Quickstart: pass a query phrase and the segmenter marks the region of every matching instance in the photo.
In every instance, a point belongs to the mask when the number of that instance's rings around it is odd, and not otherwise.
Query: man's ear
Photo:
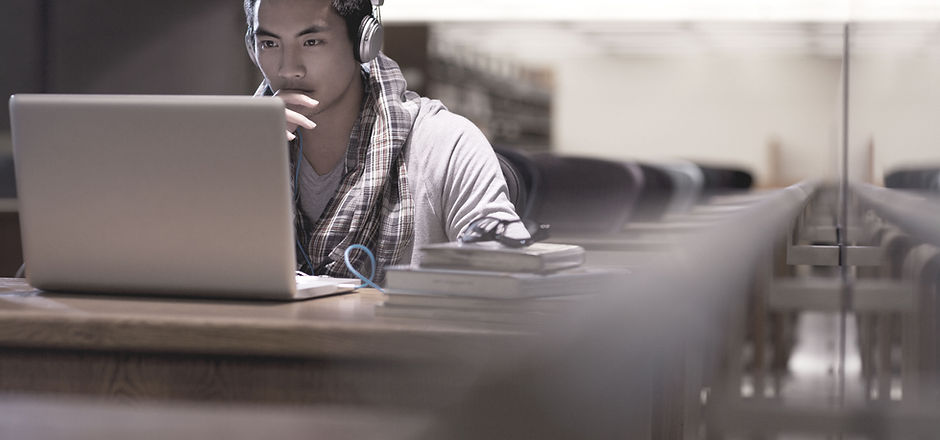
[[[260,68],[254,49],[254,36],[251,27],[249,27],[246,32],[245,36],[245,40],[246,48],[250,58],[254,64]]]

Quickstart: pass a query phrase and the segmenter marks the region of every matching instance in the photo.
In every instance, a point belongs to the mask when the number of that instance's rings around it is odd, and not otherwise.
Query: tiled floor
[[[859,404],[864,402],[865,388],[861,373],[861,360],[859,354],[856,321],[854,315],[848,314],[845,318],[845,330],[844,361],[840,359],[841,343],[841,316],[835,313],[803,312],[797,321],[796,344],[789,360],[787,376],[780,381],[779,397],[785,402],[832,406]]]
[[[855,317],[850,314],[845,317],[844,337],[838,313],[804,312],[797,317],[795,332],[796,343],[791,353],[786,372],[768,373],[761,395],[766,401],[779,404],[781,408],[812,408],[820,411],[833,410],[845,407],[857,407],[865,402],[865,386],[862,378]],[[754,437],[729,437],[729,439],[758,438],[772,440],[854,440],[860,437],[841,436],[829,434],[806,434],[805,426],[783,426],[781,433]],[[746,397],[758,396],[754,377],[748,376],[742,382],[742,395]],[[843,337],[845,341],[844,348],[844,358],[840,356]],[[773,418],[774,414],[770,413],[763,416]]]

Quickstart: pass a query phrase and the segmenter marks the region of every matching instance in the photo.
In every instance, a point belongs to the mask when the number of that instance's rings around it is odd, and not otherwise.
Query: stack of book
[[[392,317],[513,323],[529,323],[553,316],[585,297],[613,285],[623,272],[582,266],[585,255],[584,249],[575,245],[538,243],[522,248],[509,248],[494,242],[473,243],[444,243],[422,246],[420,266],[391,266],[386,268],[386,291],[389,297],[382,306],[376,309],[376,315]]]
[[[575,245],[548,243],[535,243],[526,247],[518,248],[507,247],[493,241],[471,243],[459,243],[455,242],[439,243],[422,246],[419,250],[421,254],[421,267],[426,268],[531,273],[546,274],[580,266],[584,263],[585,253],[583,248]]]
[[[377,316],[398,318],[427,319],[442,321],[467,321],[492,324],[527,325],[549,322],[555,317],[581,303],[585,295],[575,295],[518,299],[500,299],[438,294],[428,294],[399,292],[390,294],[385,303],[375,308]]]

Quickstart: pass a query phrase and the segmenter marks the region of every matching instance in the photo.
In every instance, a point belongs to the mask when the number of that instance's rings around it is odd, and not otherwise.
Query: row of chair
[[[905,192],[882,190],[878,196],[887,197],[879,201],[871,196],[871,191],[863,187],[856,189],[867,191],[864,206],[868,211],[862,222],[862,241],[881,249],[881,265],[858,269],[858,280],[879,280],[893,282],[897,288],[894,296],[906,296],[908,303],[903,311],[888,310],[859,313],[859,344],[862,369],[868,384],[870,397],[885,400],[902,395],[905,401],[915,402],[928,400],[936,402],[940,397],[940,310],[937,296],[940,290],[940,235],[936,235],[935,216],[940,210],[940,203],[936,199],[907,196]],[[906,212],[912,218],[919,215],[929,218],[925,224],[932,225],[933,232],[910,224],[892,212],[883,211],[885,204]],[[925,182],[926,170],[905,183]],[[928,190],[932,188],[917,185],[904,187]],[[900,389],[902,394],[891,393],[893,389]],[[904,184],[903,176],[894,175]],[[900,378],[900,388],[895,385]]]
[[[931,167],[901,168],[886,173],[884,179],[885,186],[889,188],[923,190],[935,192],[940,192],[940,167],[935,166]]]
[[[530,153],[504,148],[496,148],[497,154],[509,188],[510,197],[521,217],[552,225],[552,230],[568,233],[616,233],[622,231],[626,223],[633,221],[651,222],[659,220],[668,213],[684,213],[706,196],[750,189],[754,180],[749,172],[737,168],[710,166],[684,161],[661,163],[610,160],[545,153]]]

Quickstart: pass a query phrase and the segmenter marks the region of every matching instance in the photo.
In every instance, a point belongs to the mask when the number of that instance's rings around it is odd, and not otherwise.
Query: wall
[[[0,59],[4,59],[4,68],[0,69],[0,88],[4,101],[0,115],[0,156],[10,151],[9,116],[5,98],[14,93],[41,92],[74,93],[156,93],[246,94],[254,91],[258,78],[245,52],[243,38],[245,26],[241,2],[230,0],[3,0],[4,10],[0,17],[0,35],[5,43],[0,50]]]
[[[4,60],[4,65],[0,70],[0,95],[2,103],[0,107],[0,157],[12,151],[8,132],[10,124],[7,98],[15,91],[28,92],[42,91],[41,49],[42,45],[41,35],[38,31],[40,20],[38,2],[34,0],[3,0],[4,13],[0,15],[0,41],[6,42],[0,46],[0,59]]]
[[[836,176],[835,146],[839,127],[834,105],[839,89],[841,59],[813,56],[744,54],[737,55],[677,54],[652,57],[592,58],[568,60],[556,66],[556,90],[553,103],[553,149],[562,153],[617,158],[655,159],[678,158],[739,165],[752,170],[760,185],[790,183],[806,178]],[[780,145],[777,183],[768,181],[771,174],[768,144],[774,141]]]
[[[864,53],[853,56],[850,83],[850,178],[862,181],[872,180],[880,184],[886,171],[905,166],[940,165],[940,125],[937,121],[940,114],[940,51],[935,49],[924,52],[901,51],[897,53],[888,52]],[[874,147],[872,164],[869,145]]]
[[[152,93],[193,93],[216,94],[251,93],[255,88],[249,79],[249,64],[243,40],[245,28],[241,2],[229,0],[202,0],[198,1],[176,0],[149,1],[107,0],[60,0],[53,3],[50,13],[51,44],[49,70],[51,92]]]

